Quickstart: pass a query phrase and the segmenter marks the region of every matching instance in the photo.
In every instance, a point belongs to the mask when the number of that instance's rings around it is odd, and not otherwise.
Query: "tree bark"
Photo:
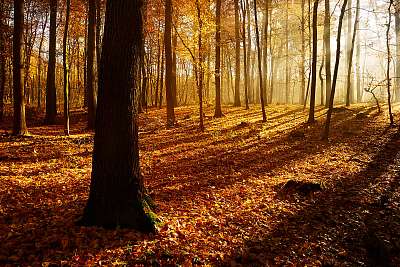
[[[221,100],[221,0],[216,0],[216,34],[215,36],[216,44],[215,73],[215,93],[216,91],[215,100],[215,112],[214,117],[218,118],[222,117]]]
[[[148,203],[144,200],[145,188],[140,174],[139,159],[137,114],[137,104],[140,89],[141,61],[143,34],[142,13],[143,0],[120,0],[118,1],[107,1],[106,20],[99,76],[99,103],[96,120],[92,175],[89,198],[81,221],[82,225],[93,225],[111,228],[121,227],[134,228],[141,231],[148,232],[154,231],[154,225],[144,209],[149,209]]]
[[[57,0],[50,0],[50,26],[49,47],[49,51],[48,70],[47,74],[46,97],[46,109],[45,124],[54,124],[56,119],[57,111],[56,85],[56,35],[57,13]]]
[[[352,41],[352,0],[348,0],[348,5],[347,26],[347,37],[346,48],[347,64],[348,64],[347,68],[346,86],[347,84],[346,91],[346,106],[350,106],[350,105],[353,101],[353,76],[351,75],[352,71],[352,67],[353,53],[352,51],[354,44]]]
[[[5,17],[5,13],[4,0],[2,0],[0,4],[0,122],[4,121],[3,120],[4,114],[4,95],[5,91],[6,75],[6,67],[5,46],[5,23],[4,19]]]
[[[325,103],[325,107],[329,107],[329,99],[331,91],[332,84],[331,69],[331,33],[330,35],[331,29],[330,30],[331,24],[330,4],[330,0],[325,0],[325,8],[324,29],[324,35],[325,57],[325,61],[326,83],[326,90],[325,97],[326,95]]]
[[[310,107],[309,114],[308,123],[314,123],[315,121],[315,109],[316,91],[317,69],[318,44],[318,31],[317,33],[318,27],[318,8],[319,0],[315,0],[313,10],[313,21],[312,25],[313,33],[313,40],[312,61],[312,75],[311,86]]]
[[[258,60],[258,68],[260,83],[259,81],[259,86],[260,90],[259,93],[261,102],[262,112],[262,121],[265,122],[267,121],[266,113],[265,108],[265,103],[263,91],[263,87],[262,66],[261,52],[260,43],[259,30],[258,25],[257,6],[257,0],[253,0],[254,6],[254,16],[255,20],[256,36],[256,41]]]
[[[346,106],[350,106],[352,98],[353,92],[352,87],[353,89],[352,83],[353,79],[352,78],[352,72],[353,58],[355,43],[358,26],[359,18],[359,9],[357,8],[356,12],[356,16],[353,29],[353,35],[352,35],[350,51],[348,55],[349,59],[348,64],[347,80],[346,78],[347,84],[347,91],[346,102]],[[359,6],[359,1],[361,0],[357,0],[357,6]]]
[[[240,79],[241,75],[240,70],[240,31],[239,10],[239,0],[234,0],[235,10],[235,81],[234,102],[234,106],[237,107],[241,106],[240,95]]]
[[[173,127],[175,123],[174,105],[173,90],[173,63],[172,46],[171,41],[172,43],[172,14],[173,10],[172,5],[172,0],[165,0],[165,32],[164,41],[165,55],[166,71],[165,80],[166,90],[167,112],[167,127]],[[161,106],[161,99],[160,104]]]
[[[13,45],[13,86],[14,108],[14,114],[13,135],[27,135],[28,133],[25,116],[25,101],[23,81],[22,46],[23,30],[24,22],[24,18],[23,14],[24,10],[24,1],[18,0],[14,0],[14,22]]]

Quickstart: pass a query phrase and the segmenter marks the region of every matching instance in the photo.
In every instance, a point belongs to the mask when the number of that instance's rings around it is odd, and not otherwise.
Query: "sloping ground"
[[[193,107],[177,108],[178,128],[166,129],[164,111],[152,110],[141,116],[141,164],[146,184],[158,207],[156,211],[162,221],[159,231],[156,235],[144,235],[131,230],[108,230],[75,226],[75,222],[83,210],[89,189],[91,165],[92,135],[84,130],[83,113],[73,114],[72,137],[62,137],[62,126],[42,126],[36,122],[30,129],[32,137],[19,139],[3,134],[0,138],[0,264],[47,265],[133,265],[137,264],[170,265],[178,264],[221,265],[336,265],[356,266],[385,264],[400,265],[400,200],[399,163],[400,137],[396,128],[389,128],[386,114],[377,114],[375,107],[356,105],[350,109],[340,108],[335,111],[331,142],[319,141],[325,110],[317,109],[318,122],[314,125],[305,125],[307,113],[297,106],[268,106],[268,123],[262,124],[258,106],[248,111],[225,107],[225,118],[212,119],[212,106],[206,109],[206,132],[198,132],[196,111]],[[323,190],[307,196],[292,194],[282,197],[278,194],[282,184],[290,180],[314,182],[322,184]]]

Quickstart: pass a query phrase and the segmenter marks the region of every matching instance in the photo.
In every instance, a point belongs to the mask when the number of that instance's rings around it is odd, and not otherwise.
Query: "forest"
[[[378,266],[400,266],[400,0],[62,0],[0,0],[0,266]]]

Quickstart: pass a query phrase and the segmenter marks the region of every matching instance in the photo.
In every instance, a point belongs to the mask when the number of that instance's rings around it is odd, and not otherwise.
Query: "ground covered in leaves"
[[[387,113],[378,114],[376,108],[368,105],[356,105],[351,108],[336,108],[334,114],[332,136],[329,142],[320,141],[326,109],[317,108],[317,124],[306,125],[307,114],[300,106],[271,106],[267,108],[268,122],[263,124],[258,106],[246,111],[241,108],[224,107],[225,118],[212,119],[212,107],[206,108],[206,131],[202,134],[198,129],[198,117],[196,107],[183,107],[176,110],[178,125],[175,129],[165,129],[165,110],[150,110],[140,116],[140,135],[141,165],[146,184],[157,205],[156,212],[162,222],[156,234],[145,235],[131,230],[120,229],[112,230],[76,226],[75,222],[82,213],[89,191],[93,134],[85,130],[84,115],[76,111],[72,117],[72,136],[62,136],[62,125],[45,126],[29,117],[31,137],[16,138],[9,135],[10,127],[9,121],[0,127],[0,265],[40,265],[44,266],[97,265],[189,265],[260,266],[269,265],[322,266],[370,266],[387,265],[400,266],[400,135],[397,128],[388,127]],[[281,191],[287,181],[319,183],[322,189],[304,194],[291,190]],[[395,106],[396,114],[400,108]]]

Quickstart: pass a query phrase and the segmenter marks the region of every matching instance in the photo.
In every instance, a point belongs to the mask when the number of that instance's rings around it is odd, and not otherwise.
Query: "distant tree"
[[[63,42],[63,58],[64,80],[64,131],[65,135],[69,135],[70,120],[69,115],[69,75],[68,54],[67,46],[68,38],[69,23],[70,17],[70,0],[66,0],[66,14],[64,31]]]
[[[164,37],[165,59],[165,67],[166,71],[165,78],[166,93],[167,109],[167,127],[173,127],[175,123],[174,105],[173,88],[173,68],[172,63],[173,65],[172,44],[172,14],[173,10],[172,5],[172,0],[165,0],[165,30]],[[160,99],[160,106],[162,102]]]
[[[323,131],[322,138],[323,140],[327,140],[329,137],[330,126],[333,109],[335,93],[338,74],[339,68],[340,59],[341,47],[341,35],[343,22],[343,18],[345,13],[348,1],[349,0],[344,0],[344,2],[340,12],[338,30],[336,41],[337,41],[336,53],[336,57],[335,64],[333,80],[331,94],[329,98],[329,106],[327,114],[327,118],[325,124],[324,133]]]
[[[106,16],[99,76],[98,108],[96,118],[92,173],[89,198],[81,221],[82,225],[93,225],[113,228],[118,227],[127,227],[146,232],[150,232],[154,230],[153,224],[145,211],[147,205],[144,199],[145,189],[140,173],[138,140],[137,103],[140,89],[141,59],[143,36],[142,11],[143,0],[116,0],[114,1],[107,1]]]
[[[394,7],[395,9],[394,15],[395,19],[395,23],[396,43],[396,63],[395,61],[396,66],[395,89],[395,100],[396,102],[400,102],[400,1],[396,0]]]
[[[57,0],[50,0],[50,25],[49,48],[48,70],[47,74],[46,97],[46,111],[45,122],[48,124],[54,124],[56,119],[57,111],[56,83],[56,36],[57,14]]]
[[[88,32],[87,49],[86,47],[87,53],[86,73],[87,81],[86,85],[88,97],[88,129],[94,129],[95,124],[96,112],[96,107],[97,103],[96,103],[95,80],[95,64],[94,66],[96,52],[95,54],[96,49],[96,0],[89,0],[88,9]]]
[[[13,135],[24,135],[28,134],[25,117],[25,102],[23,80],[22,72],[23,74],[22,53],[22,43],[24,20],[24,1],[18,0],[14,0],[14,22],[13,45],[13,84],[14,106],[14,116]]]
[[[244,0],[240,1],[242,13],[242,34],[243,50],[244,74],[245,100],[245,107],[247,111],[249,108],[248,85],[249,85],[248,77],[249,79],[247,56],[248,50],[247,52],[246,39],[246,9],[249,7],[244,5]]]
[[[215,99],[215,112],[214,117],[218,118],[222,117],[221,100],[221,4],[222,0],[216,0],[216,36],[215,34],[216,45],[215,50],[216,48],[215,69],[215,88],[216,92]]]
[[[315,121],[315,109],[316,91],[317,69],[318,46],[318,34],[317,36],[318,30],[318,8],[319,0],[315,0],[314,2],[313,13],[313,20],[312,24],[313,34],[313,40],[312,45],[313,43],[312,58],[312,75],[311,86],[310,107],[308,123],[314,123]]]

